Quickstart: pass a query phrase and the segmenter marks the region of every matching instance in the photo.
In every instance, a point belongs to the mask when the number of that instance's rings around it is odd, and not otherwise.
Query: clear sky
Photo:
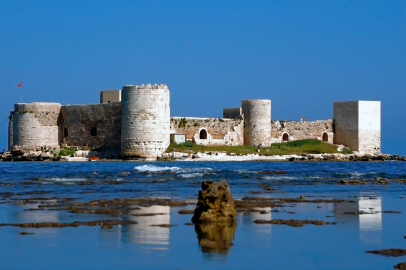
[[[114,1],[0,0],[0,148],[7,148],[7,133],[8,117],[14,103],[21,100],[21,92],[18,83],[23,82],[23,102],[59,102],[63,104],[87,104],[99,102],[99,91],[105,89],[121,89],[124,84],[167,83],[171,92],[171,116],[222,117],[222,107],[239,107],[242,99],[272,99],[272,120],[299,120],[300,116],[307,117],[311,120],[321,120],[333,117],[333,101],[360,100],[382,100],[382,151],[386,153],[406,155],[406,93],[406,1],[343,1],[258,1],[151,1]]]

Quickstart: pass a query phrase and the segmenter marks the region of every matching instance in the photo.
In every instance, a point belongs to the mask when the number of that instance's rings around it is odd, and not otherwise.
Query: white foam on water
[[[62,182],[82,182],[88,180],[85,178],[45,178],[40,180],[45,181]]]
[[[180,174],[180,177],[185,178],[194,178],[201,177],[205,174],[201,173],[186,173],[184,174]]]
[[[290,180],[299,179],[299,177],[287,176],[267,176],[263,177],[260,177],[266,180]]]
[[[135,166],[134,169],[135,170],[139,172],[145,172],[150,173],[159,172],[178,173],[195,173],[199,172],[202,173],[214,170],[211,168],[191,168],[171,167],[164,167],[152,165],[143,165],[141,166]]]

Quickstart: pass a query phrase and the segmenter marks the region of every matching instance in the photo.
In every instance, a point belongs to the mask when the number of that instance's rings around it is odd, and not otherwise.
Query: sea
[[[369,253],[365,251],[396,248],[406,250],[406,179],[406,162],[166,162],[137,162],[131,161],[101,162],[0,162],[0,269],[392,269],[397,263],[406,262],[406,257],[390,257]],[[223,179],[228,181],[235,201],[255,197],[302,199],[306,201],[249,211],[238,212],[236,225],[231,227],[214,227],[207,231],[190,224],[192,215],[177,213],[182,210],[194,210],[201,184],[205,180],[219,181]],[[103,199],[109,200],[128,198],[167,198],[191,203],[183,206],[155,205],[134,205],[133,212],[112,217],[101,214],[75,213],[65,210],[52,209],[31,211],[41,207],[41,199],[33,202],[28,199],[42,198],[57,201],[63,199],[85,202]],[[11,226],[17,223],[56,222],[68,223],[78,221],[113,219],[127,219],[138,224],[122,224],[106,228],[95,226],[28,228]],[[318,220],[330,222],[326,225],[305,224],[302,228],[278,224],[258,224],[253,221],[258,220]],[[206,237],[223,240],[210,249],[200,243]],[[340,180],[358,180],[367,183],[362,185],[339,185]],[[285,174],[262,173],[282,170]],[[153,226],[167,223],[174,226],[169,227]],[[336,203],[328,200],[342,200]],[[321,202],[306,202],[314,200]]]

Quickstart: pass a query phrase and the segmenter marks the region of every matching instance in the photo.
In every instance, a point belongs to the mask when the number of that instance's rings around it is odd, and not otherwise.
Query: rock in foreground
[[[230,188],[226,180],[221,180],[218,182],[214,182],[209,180],[202,182],[202,189],[199,193],[198,201],[192,221],[195,223],[216,222],[232,222],[236,220],[237,213],[234,207],[234,200],[233,200]]]

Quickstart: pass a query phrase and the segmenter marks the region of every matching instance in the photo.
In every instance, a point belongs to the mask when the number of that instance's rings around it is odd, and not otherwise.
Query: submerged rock
[[[402,256],[406,256],[406,249],[385,249],[381,250],[377,250],[365,251],[368,253],[377,254],[386,256],[397,257]]]
[[[402,262],[404,263],[400,263],[394,266],[395,269],[406,270],[406,262]]]
[[[335,224],[335,222],[332,222],[334,223],[318,220],[299,220],[295,219],[291,220],[280,219],[277,219],[273,220],[254,220],[254,223],[261,224],[271,224],[282,225],[286,225],[294,227],[302,227],[306,224],[311,224],[320,226],[321,225]]]
[[[199,193],[198,201],[192,221],[195,223],[214,222],[232,222],[236,220],[237,212],[234,207],[234,200],[233,200],[230,188],[226,180],[221,180],[218,182],[214,182],[209,180],[202,182],[202,189]]]

